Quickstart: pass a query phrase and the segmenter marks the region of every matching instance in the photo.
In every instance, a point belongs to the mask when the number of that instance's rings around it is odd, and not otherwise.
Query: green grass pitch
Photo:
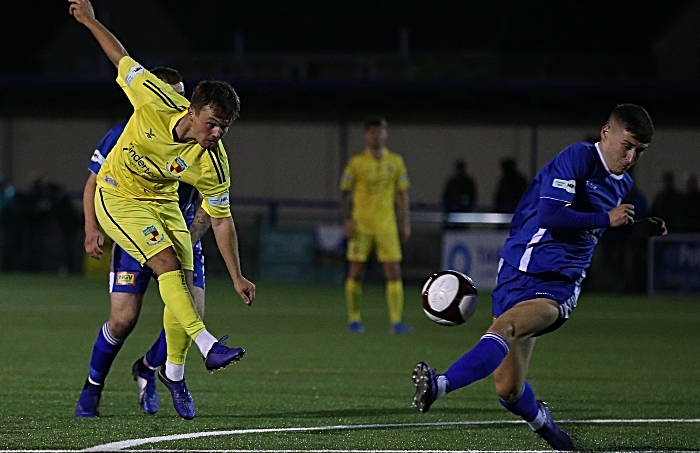
[[[206,325],[214,335],[230,334],[229,344],[247,348],[247,356],[239,363],[213,374],[206,373],[196,346],[190,350],[186,376],[197,407],[197,418],[187,423],[175,414],[167,389],[158,383],[162,409],[154,416],[145,416],[138,408],[129,366],[148,348],[160,330],[162,307],[155,285],[148,292],[139,323],[113,365],[102,399],[100,419],[77,420],[72,413],[86,375],[94,338],[109,312],[105,279],[0,274],[0,449],[82,449],[113,442],[160,436],[217,431],[235,431],[226,435],[188,438],[145,444],[133,448],[192,450],[549,450],[548,446],[498,404],[490,377],[440,399],[426,415],[409,408],[413,391],[410,375],[415,362],[425,360],[441,372],[475,343],[490,323],[490,296],[482,293],[476,316],[461,327],[443,327],[433,323],[421,312],[418,286],[406,286],[405,321],[417,329],[413,336],[390,335],[382,285],[365,285],[362,311],[367,333],[355,336],[347,332],[342,286],[259,283],[256,303],[247,308],[226,280],[208,279]],[[583,292],[571,321],[555,333],[539,338],[528,377],[538,396],[549,403],[555,417],[585,450],[700,450],[700,365],[697,352],[700,342],[700,298],[683,298],[605,295]],[[502,422],[508,423],[463,424],[463,422]],[[648,419],[673,419],[649,423]]]

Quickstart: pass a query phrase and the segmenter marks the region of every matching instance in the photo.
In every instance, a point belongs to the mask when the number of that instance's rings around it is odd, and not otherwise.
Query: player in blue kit
[[[647,237],[667,234],[665,223],[659,218],[647,218],[634,223],[634,206],[620,203],[633,184],[627,172],[647,148],[653,137],[653,124],[647,112],[640,105],[622,104],[616,107],[601,130],[600,141],[595,144],[580,142],[567,147],[539,171],[520,201],[511,223],[510,234],[502,249],[496,287],[493,293],[493,323],[477,344],[450,366],[444,374],[439,374],[425,362],[418,362],[413,371],[412,378],[416,388],[412,405],[420,412],[426,412],[438,398],[493,374],[496,392],[503,406],[526,421],[532,430],[557,450],[576,450],[575,442],[553,422],[549,408],[544,402],[536,400],[533,388],[525,381],[536,337],[554,331],[568,320],[577,303],[581,287],[595,247],[606,228],[614,228],[633,223],[633,234]]]
[[[117,354],[137,322],[145,293],[153,274],[149,268],[142,266],[115,243],[112,248],[109,281],[111,307],[109,320],[102,326],[93,349],[88,376],[75,411],[76,416],[82,418],[99,416],[99,403],[106,377]],[[103,163],[121,135],[127,123],[122,123],[110,129],[100,142],[94,152],[89,166],[90,174],[84,190],[85,234],[85,250],[92,258],[101,259],[104,237],[100,231],[95,213],[94,198],[96,187],[96,177]],[[198,314],[203,318],[204,306],[204,259],[199,239],[208,227],[210,221],[207,214],[202,210],[197,211],[199,194],[193,186],[181,183],[178,190],[179,204],[187,225],[193,234],[194,254],[194,280],[193,297]],[[155,370],[166,363],[165,331],[161,331],[160,336],[145,355],[137,360],[132,367],[132,375],[137,384],[139,405],[146,414],[153,414],[157,412],[159,404],[155,380]],[[179,72],[170,68],[158,67],[150,72],[173,87],[176,93],[184,96],[184,84]],[[194,223],[196,211],[198,221]]]

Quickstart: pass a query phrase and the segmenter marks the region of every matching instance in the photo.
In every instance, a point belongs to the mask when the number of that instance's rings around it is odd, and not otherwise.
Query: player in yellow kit
[[[158,372],[159,379],[170,390],[176,410],[181,417],[188,419],[195,417],[195,406],[184,381],[184,367],[187,350],[193,340],[203,355],[207,370],[220,369],[241,358],[245,352],[242,348],[228,348],[222,338],[218,340],[208,332],[195,310],[190,289],[192,285],[193,254],[190,235],[178,205],[177,187],[180,181],[193,185],[203,196],[202,207],[211,218],[211,226],[236,290],[247,304],[251,304],[255,296],[255,286],[241,274],[237,236],[229,205],[229,172],[227,155],[220,141],[238,115],[241,103],[234,89],[226,82],[202,81],[193,90],[191,103],[132,59],[117,38],[97,20],[90,0],[69,0],[71,15],[91,32],[109,59],[118,69],[117,81],[135,108],[120,138],[98,173],[95,206],[97,217],[105,232],[123,249],[142,264],[151,268],[157,277],[161,296],[165,304],[163,320],[167,344],[167,362]],[[90,404],[90,398],[99,400],[99,394],[86,393],[84,404]]]
[[[382,265],[386,281],[386,296],[392,332],[396,334],[411,334],[413,329],[402,323],[404,298],[400,264],[402,257],[400,239],[407,240],[411,235],[408,190],[410,184],[405,166],[401,156],[388,150],[385,145],[388,136],[386,119],[380,118],[366,119],[364,126],[367,149],[351,158],[344,171],[341,182],[344,233],[348,241],[347,258],[349,262],[348,276],[345,285],[345,291],[348,313],[348,330],[357,334],[364,332],[360,310],[362,271],[371,251],[376,248],[377,258]],[[397,225],[396,206],[399,213],[399,221]]]

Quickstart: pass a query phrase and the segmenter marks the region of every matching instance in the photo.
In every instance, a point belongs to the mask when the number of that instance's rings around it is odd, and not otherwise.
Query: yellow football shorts
[[[348,261],[355,262],[367,262],[370,253],[376,246],[377,260],[380,262],[400,262],[402,259],[402,253],[397,229],[393,229],[375,234],[363,232],[356,229],[352,237],[348,241],[346,254]]]
[[[95,197],[95,206],[97,218],[100,224],[109,237],[142,265],[149,259],[168,247],[173,246],[184,270],[193,270],[193,249],[189,232],[182,214],[176,201],[149,201],[129,199],[99,187]]]

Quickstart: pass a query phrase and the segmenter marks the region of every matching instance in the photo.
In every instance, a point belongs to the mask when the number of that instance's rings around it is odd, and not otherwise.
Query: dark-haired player
[[[171,393],[176,411],[182,418],[191,419],[195,416],[195,406],[184,380],[184,363],[189,346],[193,340],[204,358],[207,370],[220,369],[241,358],[245,352],[242,348],[228,348],[222,338],[218,340],[209,332],[196,312],[191,292],[194,265],[191,238],[178,204],[178,182],[190,183],[203,195],[202,207],[211,218],[211,225],[220,251],[237,292],[248,305],[255,299],[255,286],[241,274],[237,236],[229,205],[230,179],[227,156],[221,141],[240,111],[240,101],[234,89],[226,82],[202,81],[193,90],[191,102],[184,98],[130,57],[120,42],[95,16],[92,4],[87,0],[70,0],[69,13],[90,31],[108,58],[118,69],[117,81],[135,109],[117,142],[96,176],[95,213],[102,228],[118,245],[141,264],[149,267],[157,278],[161,296],[165,304],[163,320],[167,343],[167,361],[158,371],[158,377]]]
[[[117,245],[113,244],[110,263],[109,285],[110,297],[110,313],[108,321],[102,326],[93,347],[88,376],[76,408],[76,416],[82,418],[99,416],[99,403],[105,380],[113,362],[126,339],[137,323],[145,293],[153,274],[149,267],[144,267]],[[93,154],[89,167],[90,175],[86,183],[83,195],[83,203],[85,222],[85,250],[92,258],[101,259],[104,238],[99,228],[94,206],[94,199],[97,186],[95,177],[126,126],[125,122],[111,128],[99,143]],[[204,223],[205,228],[191,227],[194,221],[199,194],[193,186],[184,183],[179,185],[178,192],[179,205],[189,229],[198,236],[193,238],[194,250],[194,272],[192,294],[198,314],[203,318],[204,306],[204,259],[199,238],[207,229],[209,218],[203,210],[197,215]],[[161,331],[159,337],[146,354],[135,362],[132,368],[132,375],[137,383],[139,407],[147,414],[155,414],[160,406],[155,381],[155,370],[166,363],[165,331]],[[150,70],[154,75],[170,85],[177,94],[185,96],[184,82],[179,72],[171,68],[160,67]]]
[[[466,386],[493,373],[496,391],[502,405],[511,412],[522,417],[535,432],[557,450],[575,450],[576,446],[570,437],[556,425],[546,404],[536,399],[532,388],[525,379],[536,337],[554,331],[567,321],[576,304],[595,247],[606,228],[613,228],[633,223],[634,206],[620,202],[632,186],[632,178],[625,172],[634,165],[647,148],[652,139],[654,130],[650,117],[641,106],[622,103],[615,108],[602,128],[599,143],[580,142],[567,147],[539,171],[519,203],[511,223],[510,234],[502,249],[496,288],[493,293],[493,323],[477,344],[448,368],[444,374],[439,374],[425,362],[419,362],[414,369],[412,376],[416,389],[412,404],[419,412],[427,412],[435,400],[446,394]],[[663,220],[648,217],[634,224],[634,233],[642,236],[665,235],[667,230]]]

